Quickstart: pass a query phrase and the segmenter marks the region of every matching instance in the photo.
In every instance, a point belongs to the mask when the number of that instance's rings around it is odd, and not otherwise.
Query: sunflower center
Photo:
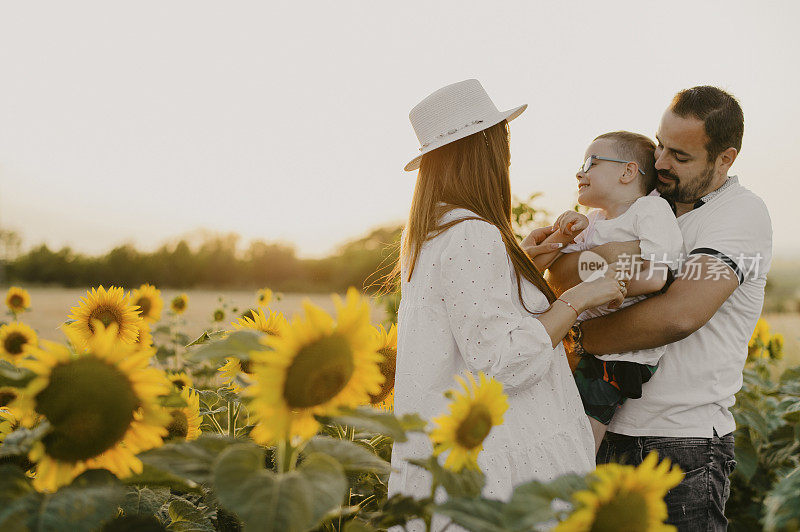
[[[94,327],[92,322],[96,319],[101,321],[106,328],[112,323],[120,324],[122,322],[118,309],[106,306],[100,306],[92,311],[88,319],[88,325],[91,332],[94,333]]]
[[[101,454],[122,440],[132,421],[134,412],[140,403],[128,378],[118,368],[90,355],[54,367],[50,376],[50,382],[36,397],[36,410],[47,418],[52,426],[51,431],[43,440],[47,454],[58,460],[69,462],[83,461]]]
[[[396,364],[396,349],[387,347],[379,350],[379,353],[384,357],[383,361],[379,364],[379,369],[385,378],[380,391],[377,395],[370,395],[371,404],[376,404],[382,402],[390,394],[394,387]]]
[[[7,353],[14,355],[18,355],[22,353],[23,347],[28,341],[28,336],[16,331],[9,334],[4,341],[4,348]]]
[[[611,500],[602,504],[598,509],[590,532],[643,532],[648,530],[648,504],[644,497],[638,492],[616,493]]]
[[[469,412],[459,426],[456,432],[456,439],[461,446],[468,449],[474,448],[482,444],[492,427],[492,420],[491,413],[485,405],[478,403],[472,405]]]
[[[170,413],[172,418],[167,427],[168,435],[169,438],[173,438],[186,439],[188,432],[188,420],[186,414],[181,410],[172,410]]]
[[[241,360],[240,358],[239,362],[240,366],[242,372],[248,374],[252,375],[252,364],[251,360]]]
[[[337,395],[348,383],[354,372],[354,367],[353,353],[347,341],[341,336],[335,334],[323,338],[302,348],[297,354],[288,370],[284,387],[284,397],[290,408],[297,409],[308,408],[325,403]]]
[[[10,297],[9,302],[10,306],[16,308],[20,308],[23,304],[23,297],[17,294],[15,294]]]
[[[183,390],[183,389],[187,384],[182,378],[179,378],[172,380],[172,384],[176,386],[178,390]]]
[[[181,310],[185,308],[185,300],[182,298],[176,298],[172,303],[175,309]]]
[[[17,398],[18,396],[17,392],[9,389],[4,390],[0,391],[0,407],[4,407],[10,404],[13,400]]]
[[[140,316],[149,316],[150,311],[152,307],[152,301],[147,297],[140,297],[134,304],[140,306]]]

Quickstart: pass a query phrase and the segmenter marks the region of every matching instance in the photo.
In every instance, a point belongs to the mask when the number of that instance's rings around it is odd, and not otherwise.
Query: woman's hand
[[[533,259],[539,255],[552,252],[561,248],[564,244],[554,243],[544,243],[544,239],[553,234],[556,230],[553,226],[548,226],[535,229],[522,241],[521,246],[524,251]]]
[[[617,308],[623,301],[627,294],[627,285],[629,281],[627,278],[618,279],[619,275],[615,264],[611,264],[606,271],[605,275],[594,280],[580,283],[562,294],[560,298],[567,301],[582,312],[587,309],[606,304],[611,308]]]

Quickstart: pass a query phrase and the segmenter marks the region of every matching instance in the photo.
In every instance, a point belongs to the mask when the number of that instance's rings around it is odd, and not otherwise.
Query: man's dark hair
[[[744,127],[743,112],[737,100],[730,94],[716,87],[710,86],[697,86],[692,88],[683,90],[677,93],[671,102],[671,110],[680,117],[692,116],[704,122],[705,131],[709,139],[705,147],[708,153],[708,160],[712,161],[721,153],[730,147],[735,148],[740,153]]]

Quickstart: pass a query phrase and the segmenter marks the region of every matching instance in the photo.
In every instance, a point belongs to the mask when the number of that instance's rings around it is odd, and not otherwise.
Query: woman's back
[[[395,411],[399,415],[416,411],[428,420],[446,411],[447,401],[442,394],[455,385],[454,375],[481,371],[501,382],[510,399],[503,425],[494,428],[486,441],[478,463],[487,475],[486,495],[502,498],[510,496],[512,485],[532,479],[547,479],[568,472],[586,472],[594,467],[594,447],[590,431],[561,345],[553,349],[552,340],[542,324],[524,309],[518,297],[516,277],[499,230],[489,222],[469,220],[457,224],[422,245],[411,279],[407,279],[408,263],[402,266],[402,296],[398,318],[398,351],[395,388]],[[425,496],[429,494],[429,481],[422,469],[404,464],[404,458],[425,458],[432,451],[427,437],[416,435],[406,443],[395,443],[391,465],[401,473],[392,473],[389,491]],[[546,297],[531,283],[522,278],[522,291],[526,306],[532,311],[545,311],[549,305]],[[477,216],[467,209],[454,209],[443,216],[442,222]]]

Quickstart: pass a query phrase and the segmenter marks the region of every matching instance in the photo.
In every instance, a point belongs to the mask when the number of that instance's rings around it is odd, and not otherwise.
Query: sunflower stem
[[[288,436],[279,442],[277,450],[277,464],[279,473],[287,473],[293,469],[293,461],[295,448],[291,445]]]
[[[227,402],[227,431],[229,437],[234,437],[235,427],[235,416],[233,410],[233,401],[229,400]]]
[[[431,532],[432,520],[432,512],[425,516],[424,520],[426,527],[426,532]],[[433,480],[431,484],[431,489],[430,496],[432,503],[435,503],[435,494],[438,487],[437,483]]]

